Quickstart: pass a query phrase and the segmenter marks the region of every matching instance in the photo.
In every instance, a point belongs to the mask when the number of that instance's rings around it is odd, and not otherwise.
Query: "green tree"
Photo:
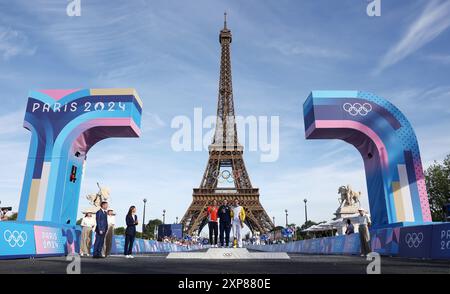
[[[117,235],[125,235],[125,228],[123,227],[118,227],[114,229],[114,234]]]
[[[271,231],[280,231],[285,228],[282,226],[277,226]]]
[[[310,227],[319,224],[313,221],[309,220],[307,222],[302,225],[299,229],[302,230],[306,229]]]
[[[18,214],[19,213],[15,212],[10,216],[9,215],[8,220],[11,221],[16,221],[17,219]]]
[[[442,164],[435,161],[425,172],[425,178],[429,199],[431,214],[434,221],[445,221],[445,204],[449,203],[450,189],[450,153],[444,160]]]
[[[156,227],[162,224],[162,221],[158,219],[152,219],[154,220],[150,220],[145,227],[145,234],[144,234],[146,238],[152,239],[156,239],[157,236],[154,236],[155,228]]]

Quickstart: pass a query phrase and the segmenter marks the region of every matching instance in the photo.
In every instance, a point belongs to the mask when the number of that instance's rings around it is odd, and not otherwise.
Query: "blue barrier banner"
[[[318,254],[320,249],[320,239],[312,239],[311,242],[311,251],[310,253]]]
[[[450,259],[450,223],[444,223],[446,224],[432,225],[433,229],[431,244],[431,258],[438,259],[444,259],[442,258]]]
[[[404,257],[429,258],[431,257],[431,250],[432,226],[428,225],[420,226],[402,227],[400,231],[399,256]]]
[[[114,235],[113,238],[111,252],[113,254],[123,254],[124,252],[124,246],[125,240],[124,236],[118,236]]]
[[[346,236],[338,236],[334,238],[330,253],[335,254],[341,254],[344,252]]]
[[[360,247],[359,234],[351,234],[346,236],[345,241],[343,253],[346,254],[359,254],[360,252]]]
[[[389,255],[394,256],[398,255],[399,251],[400,227],[393,228],[388,228],[375,230],[371,230],[371,249],[376,252],[382,255]]]
[[[35,245],[35,241],[34,234],[33,225],[29,224],[18,223],[6,221],[0,221],[0,258],[27,256],[33,256],[36,254]]]
[[[80,249],[81,231],[79,226],[69,226],[52,223],[38,222],[33,222],[25,223],[9,221],[0,221],[0,259],[19,258],[24,258],[32,256],[66,255],[73,253],[78,253]],[[135,239],[133,252],[138,253],[167,252],[197,250],[203,248],[201,245],[184,246],[170,243],[159,242],[152,240]],[[125,237],[120,235],[113,238],[111,254],[123,254],[124,250]],[[95,234],[93,232],[91,252],[95,241]]]

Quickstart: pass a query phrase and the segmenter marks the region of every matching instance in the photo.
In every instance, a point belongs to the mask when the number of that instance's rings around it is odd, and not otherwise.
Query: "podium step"
[[[172,252],[168,254],[167,259],[203,259],[226,260],[254,259],[290,259],[289,255],[284,252],[249,252],[247,248],[210,248],[205,252]]]

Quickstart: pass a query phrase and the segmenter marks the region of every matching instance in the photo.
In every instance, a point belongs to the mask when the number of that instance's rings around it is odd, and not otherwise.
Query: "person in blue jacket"
[[[136,234],[136,225],[138,225],[138,219],[136,213],[136,208],[135,206],[131,206],[126,216],[126,225],[127,225],[125,233],[125,241],[124,254],[126,258],[134,258],[132,255],[132,249]]]
[[[96,226],[95,233],[96,231],[94,247],[93,258],[102,258],[102,250],[104,243],[104,241],[108,226],[107,217],[108,202],[102,202],[101,205],[101,209],[99,209],[96,213]]]

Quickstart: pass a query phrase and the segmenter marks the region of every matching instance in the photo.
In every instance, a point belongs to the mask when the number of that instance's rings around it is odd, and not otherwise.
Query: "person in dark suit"
[[[223,203],[224,204],[219,207],[218,214],[219,220],[220,218],[219,225],[220,231],[219,238],[221,247],[229,247],[229,243],[231,227],[231,209],[228,203],[227,199],[224,199]]]
[[[102,258],[102,250],[104,243],[104,241],[108,226],[107,219],[107,215],[108,203],[106,202],[102,202],[101,205],[101,209],[98,210],[96,214],[96,226],[95,233],[96,231],[94,247],[93,258]]]
[[[126,225],[127,225],[125,233],[125,241],[124,254],[126,258],[135,258],[132,256],[132,252],[133,244],[135,239],[136,231],[136,225],[138,225],[138,219],[136,214],[136,208],[135,206],[131,206],[126,216]]]

